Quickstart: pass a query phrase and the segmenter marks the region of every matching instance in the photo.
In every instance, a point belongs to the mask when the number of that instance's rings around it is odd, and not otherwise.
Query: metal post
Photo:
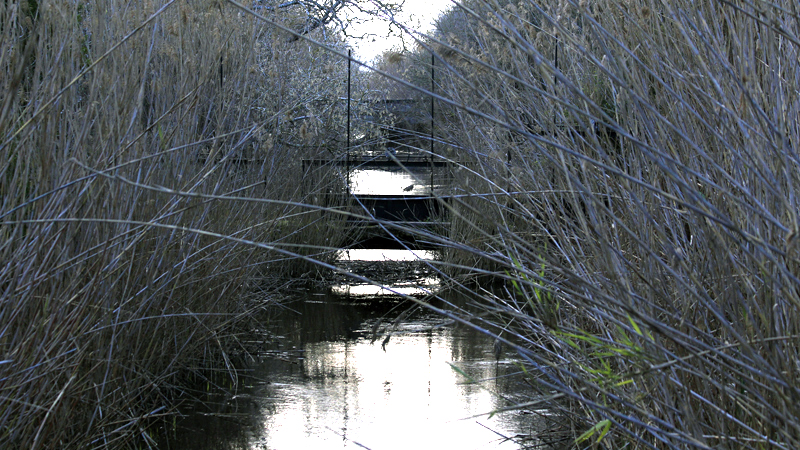
[[[435,109],[434,97],[435,96],[431,95],[431,132],[430,130],[431,138],[431,158],[434,154],[434,115]],[[435,89],[435,55],[433,52],[431,55],[431,93],[434,93]]]
[[[557,73],[559,69],[558,57],[559,55],[559,39],[557,34],[556,36],[555,46],[554,53],[555,51],[554,58],[554,69],[553,78],[554,76],[553,85],[553,94],[556,95],[558,94],[555,92],[558,82],[558,75]],[[554,119],[553,126],[554,124],[553,134],[555,137],[556,133],[555,127],[557,127],[558,118],[556,117],[556,113],[554,108]]]
[[[558,71],[559,67],[558,57],[559,55],[559,45],[560,41],[559,41],[558,37],[556,37],[555,54],[554,62],[555,70]],[[558,83],[558,78],[556,73],[554,73],[554,85]]]
[[[351,64],[352,58],[350,49],[348,49],[348,65],[347,94],[347,141],[346,170],[347,175],[346,180],[346,184],[347,192],[350,193],[350,161],[351,139]]]
[[[431,94],[431,102],[430,106],[431,110],[430,150],[431,172],[430,190],[432,194],[433,192],[434,167],[433,158],[435,153],[434,146],[434,125],[435,103],[434,96]],[[431,56],[431,93],[433,94],[435,90],[435,55],[432,51]]]
[[[506,174],[507,186],[506,190],[507,194],[511,194],[511,183],[512,169],[511,164],[512,160],[510,147],[507,151]],[[510,195],[505,196],[506,200],[506,205],[508,206],[510,199]]]

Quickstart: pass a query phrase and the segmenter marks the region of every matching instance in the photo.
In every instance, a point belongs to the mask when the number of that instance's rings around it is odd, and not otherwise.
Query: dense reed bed
[[[525,358],[524,371],[536,388],[523,408],[552,410],[570,420],[557,434],[562,443],[582,448],[798,448],[800,432],[800,299],[798,295],[798,166],[800,94],[800,17],[796,1],[629,2],[615,1],[507,2],[468,0],[440,18],[436,35],[422,38],[418,61],[436,54],[438,107],[437,135],[450,144],[449,155],[458,162],[457,191],[465,200],[453,203],[453,223],[443,271],[456,288],[479,292],[483,314],[464,314],[459,317],[491,332]],[[484,278],[502,281],[490,290]],[[467,282],[477,274],[486,275],[476,283]]]
[[[520,354],[533,388],[530,401],[515,407],[556,411],[569,422],[553,436],[582,448],[800,448],[798,313],[798,143],[800,15],[794,1],[627,2],[615,1],[507,2],[468,0],[441,18],[435,36],[422,37],[416,57],[394,58],[394,64],[436,59],[437,153],[458,162],[450,235],[437,238],[445,247],[440,269],[451,287],[479,294],[470,311],[447,313],[488,331]],[[310,188],[299,181],[302,158],[329,155],[344,126],[340,108],[327,99],[340,97],[346,71],[333,69],[338,58],[222,1],[138,2],[103,0],[92,3],[44,1],[6,2],[0,8],[0,195],[0,448],[112,448],[149,440],[146,426],[202,367],[232,368],[229,345],[241,321],[263,305],[243,302],[241,295],[266,273],[298,277],[313,266],[285,261],[326,261],[343,216],[303,206],[324,193],[341,190],[340,180],[321,171]],[[429,68],[422,62],[407,67],[417,91],[430,89],[423,81]],[[292,25],[300,19],[262,10],[270,21]],[[385,74],[402,79],[404,71],[386,66]]]
[[[302,186],[300,158],[314,156],[324,131],[301,117],[325,114],[323,101],[315,103],[321,111],[308,111],[309,98],[321,97],[326,84],[314,81],[333,60],[326,54],[295,46],[286,36],[261,25],[224,4],[215,1],[75,2],[25,0],[0,4],[0,321],[0,448],[120,448],[151,443],[147,428],[192,382],[236,376],[208,377],[210,369],[230,370],[234,339],[243,322],[265,304],[241,301],[241,294],[262,286],[263,274],[291,273],[298,269],[284,262],[302,245],[308,255],[319,254],[320,229],[328,230],[334,219],[298,205],[324,185]],[[343,73],[326,77],[334,92],[344,89]],[[288,15],[275,20],[297,20]]]

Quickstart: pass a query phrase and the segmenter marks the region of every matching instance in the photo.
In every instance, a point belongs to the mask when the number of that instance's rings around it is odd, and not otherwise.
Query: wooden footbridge
[[[449,225],[446,203],[450,200],[447,194],[449,182],[449,165],[445,162],[407,155],[402,160],[391,154],[377,157],[361,156],[336,160],[303,160],[303,169],[307,179],[319,178],[312,174],[319,171],[338,173],[344,184],[343,189],[334,189],[316,200],[323,206],[350,211],[347,226],[346,248],[398,248],[431,249],[437,244],[429,237],[445,233]]]
[[[352,107],[351,85],[352,57],[348,52],[347,69],[347,123],[345,157],[340,159],[303,161],[304,178],[308,179],[310,173],[343,173],[344,189],[332,189],[322,200],[348,209],[351,213],[348,217],[346,248],[390,248],[394,247],[424,249],[436,246],[433,236],[444,234],[449,226],[446,204],[451,200],[448,193],[451,182],[450,167],[445,161],[435,158],[434,143],[435,118],[434,99],[430,98],[430,114],[426,119],[420,100],[397,99],[372,102],[372,114],[360,117],[360,121],[379,127],[383,143],[371,149],[359,143],[354,147],[351,136]],[[435,91],[434,77],[435,57],[431,58],[431,92]],[[421,152],[422,143],[425,139],[430,146],[428,152]],[[422,123],[430,119],[430,126],[426,135]]]

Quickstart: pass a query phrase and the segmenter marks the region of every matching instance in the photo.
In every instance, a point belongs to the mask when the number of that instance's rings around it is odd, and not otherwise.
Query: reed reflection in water
[[[301,440],[303,448],[358,448],[359,444],[373,449],[472,448],[488,448],[496,446],[498,437],[490,428],[509,433],[508,425],[497,419],[469,418],[490,411],[498,406],[493,395],[475,385],[468,384],[446,363],[454,359],[453,341],[459,338],[450,330],[415,332],[395,338],[383,350],[380,341],[373,343],[364,338],[348,342],[323,342],[307,345],[302,371],[302,384],[287,380],[271,386],[264,406],[274,406],[274,413],[264,419],[263,436],[257,440],[270,448],[292,448]],[[466,369],[478,376],[494,375],[492,364],[458,361],[471,366]]]
[[[387,298],[342,301],[340,297],[319,294],[288,305],[294,312],[286,311],[280,318],[283,346],[253,367],[248,387],[240,390],[239,398],[228,402],[225,410],[248,411],[240,430],[226,440],[207,435],[197,443],[197,433],[188,432],[170,448],[282,449],[448,449],[510,449],[521,448],[519,444],[501,437],[531,432],[532,416],[515,413],[498,414],[491,418],[483,415],[508,404],[490,390],[512,397],[527,391],[517,378],[507,375],[518,370],[511,360],[494,361],[491,340],[467,327],[440,326],[441,319],[419,309],[396,324],[394,319],[409,308],[407,304]],[[495,379],[479,386],[471,383],[450,367],[450,362],[475,379]],[[372,331],[379,320],[377,340]],[[201,443],[215,442],[213,447],[201,447]],[[227,419],[205,416],[206,421]]]
[[[379,281],[374,284],[355,282],[351,279],[346,279],[341,283],[330,285],[330,292],[337,295],[351,298],[359,296],[363,297],[394,296],[398,295],[423,296],[438,291],[441,286],[440,280],[427,263],[436,258],[436,252],[427,250],[373,249],[348,249],[339,252],[337,264],[349,271],[363,274],[374,280]],[[383,271],[379,271],[378,267],[383,267]]]

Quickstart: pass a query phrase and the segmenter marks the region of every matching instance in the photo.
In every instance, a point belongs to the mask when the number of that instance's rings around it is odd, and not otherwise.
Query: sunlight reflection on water
[[[216,403],[207,401],[198,407],[211,409],[212,414],[195,413],[181,425],[182,432],[162,448],[175,449],[283,450],[302,449],[328,450],[365,448],[374,450],[519,449],[524,446],[510,437],[534,434],[535,415],[507,412],[488,417],[488,413],[511,404],[508,399],[525,402],[530,388],[521,380],[516,361],[506,354],[495,360],[493,340],[471,328],[446,323],[443,318],[395,295],[385,295],[389,290],[413,295],[439,289],[439,279],[419,268],[436,259],[436,252],[400,250],[350,250],[340,252],[337,264],[370,268],[380,274],[379,266],[410,268],[408,274],[422,274],[385,287],[354,284],[334,285],[328,293],[307,293],[284,305],[272,321],[272,345],[241,375],[236,394]],[[448,298],[447,302],[463,303],[464,298]],[[480,386],[469,380],[485,380]]]
[[[428,250],[414,250],[392,249],[349,249],[340,251],[338,257],[338,261],[405,261],[428,260],[435,260],[436,252]]]
[[[330,288],[331,292],[338,295],[351,296],[360,296],[371,297],[385,295],[401,295],[414,296],[428,294],[440,287],[440,282],[438,278],[426,278],[408,285],[396,285],[386,286],[367,284],[353,284],[335,285]]]
[[[421,308],[396,321],[410,306],[396,298],[347,301],[338,296],[309,294],[305,299],[288,304],[276,323],[280,329],[281,345],[251,366],[235,396],[212,406],[213,414],[195,416],[181,427],[181,434],[164,448],[175,449],[285,450],[298,449],[344,449],[367,448],[375,450],[414,449],[521,449],[523,445],[501,436],[530,435],[538,426],[533,415],[514,412],[497,414],[490,418],[485,414],[510,404],[498,395],[524,402],[529,388],[515,375],[519,371],[510,354],[495,361],[492,340],[470,328],[443,324],[442,319]],[[480,385],[474,384],[452,368],[450,364],[477,380],[488,380]],[[233,428],[231,413],[242,422]]]
[[[501,415],[490,418],[481,415],[503,406],[503,402],[483,388],[469,383],[447,364],[452,361],[477,378],[494,377],[501,368],[493,364],[481,366],[463,358],[461,346],[465,338],[448,329],[412,333],[392,338],[383,351],[380,342],[372,343],[366,338],[343,342],[323,342],[307,345],[302,368],[302,383],[294,376],[279,380],[270,387],[261,408],[274,410],[272,414],[264,417],[262,434],[254,443],[256,448],[288,449],[293,448],[322,448],[339,449],[362,448],[381,449],[518,448],[510,440],[503,444],[495,432],[513,434],[518,424]]]
[[[419,296],[433,293],[441,287],[440,278],[433,276],[423,276],[423,270],[419,269],[405,274],[409,279],[397,281],[387,285],[360,283],[347,283],[330,286],[330,293],[350,297],[358,296],[367,297],[398,295]],[[339,251],[337,262],[342,263],[363,262],[373,262],[377,264],[386,263],[434,261],[436,257],[436,252],[427,250],[375,249],[351,249]]]
[[[350,175],[351,193],[358,195],[430,195],[432,182],[434,192],[441,190],[443,177],[441,168],[435,171],[432,179],[430,168],[415,168],[413,174],[395,168],[386,169],[367,168],[369,169],[353,169]]]

